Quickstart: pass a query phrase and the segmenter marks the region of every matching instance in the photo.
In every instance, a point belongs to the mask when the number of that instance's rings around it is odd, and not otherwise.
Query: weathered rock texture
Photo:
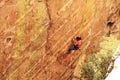
[[[102,39],[102,36],[108,36],[112,35],[119,39],[120,39],[120,1],[118,0],[54,0],[56,1],[50,0],[1,0],[0,3],[0,59],[0,80],[69,80],[73,79],[78,80],[76,79],[80,77],[80,67],[78,63],[79,58],[80,56],[80,61],[84,59],[82,57],[86,56],[85,57],[86,62],[87,60],[88,55],[93,53],[94,52],[99,51],[99,44]],[[76,51],[69,55],[66,54],[68,49],[72,43],[72,38],[76,36],[82,36],[83,41],[82,50],[80,51]]]

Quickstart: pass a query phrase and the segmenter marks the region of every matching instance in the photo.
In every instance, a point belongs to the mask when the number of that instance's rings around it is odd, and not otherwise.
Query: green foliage
[[[83,71],[82,74],[82,78],[84,75],[84,79],[85,78],[88,80],[104,80],[105,75],[108,67],[111,61],[111,58],[113,53],[118,46],[120,42],[120,41],[116,39],[112,36],[110,37],[103,37],[103,40],[100,44],[100,48],[101,48],[99,52],[95,53],[89,57],[89,61],[88,59],[89,62],[85,63],[82,64]]]
[[[110,36],[112,37],[103,37],[104,39],[104,41],[100,43],[101,51],[104,51],[104,50],[110,52],[112,52],[113,53],[116,49],[117,48],[119,43],[120,43],[120,41],[115,38],[113,37],[115,36]],[[99,52],[101,53],[103,52]]]

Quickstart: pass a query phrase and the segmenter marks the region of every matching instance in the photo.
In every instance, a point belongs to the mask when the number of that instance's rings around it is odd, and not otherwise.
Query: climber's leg
[[[78,50],[78,49],[75,45],[71,47],[68,49],[68,53],[69,55],[72,51],[73,50]]]

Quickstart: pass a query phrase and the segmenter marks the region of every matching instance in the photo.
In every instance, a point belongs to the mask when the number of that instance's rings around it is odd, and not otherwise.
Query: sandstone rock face
[[[85,55],[85,59],[87,60],[88,55],[93,53],[94,52],[99,51],[99,44],[102,39],[102,36],[108,36],[112,35],[119,39],[120,39],[120,1],[118,0],[113,0],[115,1],[109,0],[100,0],[102,1],[96,0],[55,0],[57,1],[49,0],[1,0],[0,3],[0,59],[0,80],[69,80],[73,79],[77,80],[78,77],[79,79],[80,73],[76,71],[80,71],[80,68],[78,64],[77,65],[80,56],[80,60],[82,60],[81,56]],[[68,49],[71,45],[72,43],[71,39],[75,37],[76,36],[82,36],[83,41],[82,50],[80,51],[76,51],[71,54],[70,55],[66,54]]]

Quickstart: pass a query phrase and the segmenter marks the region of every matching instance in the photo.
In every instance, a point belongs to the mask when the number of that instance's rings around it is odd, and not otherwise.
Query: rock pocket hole
[[[114,23],[115,22],[108,22],[107,25],[108,27],[112,27]]]
[[[6,39],[7,44],[8,43],[13,39],[10,37]]]

